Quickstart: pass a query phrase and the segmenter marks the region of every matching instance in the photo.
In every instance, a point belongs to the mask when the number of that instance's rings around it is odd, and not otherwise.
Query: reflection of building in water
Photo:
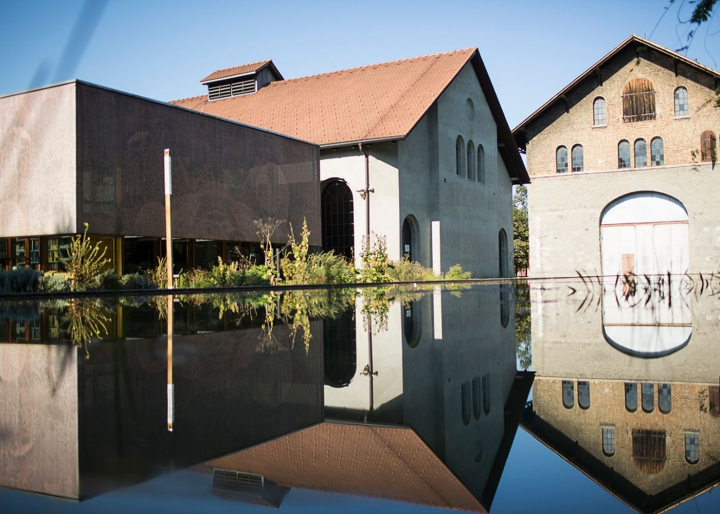
[[[656,291],[633,310],[622,300],[610,313],[578,308],[583,299],[555,301],[567,291],[564,287],[535,294],[534,299],[542,298],[543,302],[533,304],[533,362],[537,375],[534,385],[532,406],[526,409],[522,425],[537,438],[632,508],[640,512],[661,512],[720,484],[720,385],[718,381],[720,362],[713,335],[717,333],[717,307],[714,298],[697,298],[675,292],[673,307],[660,300]],[[635,327],[632,320],[670,319],[674,316],[692,320],[693,330],[691,342],[665,354],[634,353],[610,344],[603,337],[603,328],[608,318],[627,320],[625,326],[629,332]],[[642,344],[642,330],[634,334],[636,344]],[[604,305],[609,305],[607,291],[603,299]],[[655,343],[654,334],[648,334],[650,341]],[[657,331],[667,327],[657,323]]]
[[[371,333],[363,328],[362,304],[358,304],[353,325],[338,318],[325,323],[325,391],[326,419],[325,423],[207,463],[203,470],[208,473],[215,469],[257,474],[282,487],[296,487],[377,497],[432,506],[475,511],[489,511],[532,381],[532,375],[516,371],[513,323],[503,327],[497,289],[484,287],[484,291],[463,291],[461,299],[444,293],[411,296],[410,301],[393,303],[388,310],[387,330]],[[507,308],[508,322],[513,309]],[[338,339],[329,341],[330,333]]]
[[[300,341],[292,347],[288,326],[278,324],[273,328],[273,341],[268,343],[266,334],[258,325],[244,324],[239,329],[227,314],[220,316],[217,309],[176,305],[173,350],[173,374],[175,409],[174,432],[167,432],[167,351],[164,320],[158,320],[158,312],[145,306],[107,309],[109,335],[90,343],[88,360],[84,349],[72,346],[60,330],[61,336],[50,342],[53,315],[58,317],[63,328],[66,311],[47,311],[37,317],[43,344],[21,342],[18,337],[0,344],[0,486],[81,500],[106,491],[150,478],[165,469],[188,466],[322,421],[322,336],[320,322],[311,322],[313,337],[308,352]],[[17,334],[18,322],[6,322],[5,333]]]

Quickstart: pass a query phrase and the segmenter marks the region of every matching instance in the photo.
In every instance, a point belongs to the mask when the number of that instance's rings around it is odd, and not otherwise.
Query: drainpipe
[[[374,193],[374,189],[370,189],[369,159],[369,155],[366,148],[364,148],[362,143],[358,143],[358,149],[364,155],[365,173],[365,188],[358,191],[361,197],[365,201],[366,211],[366,244],[370,246],[370,193]],[[373,378],[378,374],[374,370],[372,344],[373,346],[372,335],[372,320],[371,315],[368,315],[368,328],[367,332],[368,344],[368,364],[363,373],[369,376],[369,409],[365,416],[365,422],[368,422],[368,416],[374,409],[374,389]]]

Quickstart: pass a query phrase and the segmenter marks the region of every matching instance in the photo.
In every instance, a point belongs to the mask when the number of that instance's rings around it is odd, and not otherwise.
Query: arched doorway
[[[413,216],[409,215],[404,220],[402,228],[402,257],[412,261],[418,260],[419,256],[418,248],[417,227],[417,222]]]
[[[330,179],[323,184],[321,195],[321,211],[322,241],[323,251],[332,251],[337,255],[341,255],[351,260],[353,256],[354,240],[354,217],[352,192],[344,181],[337,179]]]
[[[654,192],[637,192],[616,199],[603,210],[600,221],[600,238],[602,274],[610,277],[612,285],[604,288],[602,325],[603,335],[609,344],[626,354],[648,358],[659,357],[676,352],[688,344],[692,334],[692,318],[689,305],[682,301],[666,301],[681,297],[682,280],[671,276],[684,274],[689,269],[689,219],[687,211],[681,202],[665,194]],[[648,294],[644,292],[658,287],[663,294]]]

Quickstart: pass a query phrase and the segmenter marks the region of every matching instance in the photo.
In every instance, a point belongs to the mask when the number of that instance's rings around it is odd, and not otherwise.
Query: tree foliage
[[[521,271],[527,270],[529,262],[529,231],[528,218],[527,189],[521,185],[515,188],[513,199],[513,229],[514,239],[513,243],[514,251],[514,266],[516,274]]]

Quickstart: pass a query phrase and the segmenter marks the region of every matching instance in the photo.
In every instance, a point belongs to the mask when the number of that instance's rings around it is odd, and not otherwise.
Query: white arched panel
[[[673,198],[660,193],[644,192],[627,195],[614,201],[606,209],[601,220],[601,225],[620,224],[628,224],[689,221],[688,214],[682,203]]]
[[[690,340],[692,333],[692,327],[688,326],[604,326],[604,334],[607,341],[622,352],[639,357],[658,357],[670,354],[684,347]]]

